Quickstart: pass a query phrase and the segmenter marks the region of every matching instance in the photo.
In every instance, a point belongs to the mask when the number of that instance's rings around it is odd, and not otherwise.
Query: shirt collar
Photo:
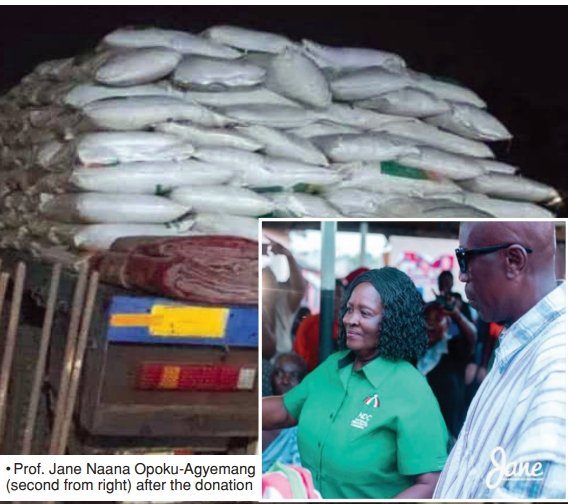
[[[562,315],[566,312],[565,285],[564,281],[558,283],[557,287],[508,328],[504,329],[499,338],[499,346],[496,351],[495,356],[495,364],[502,374],[511,362],[515,355],[519,351],[538,336],[552,321]]]
[[[388,374],[385,371],[389,369],[394,365],[396,365],[396,361],[390,361],[379,356],[368,362],[360,371],[373,386],[377,389]],[[355,356],[354,352],[347,350],[345,355],[339,358],[338,363],[338,370],[340,371],[340,375],[343,375],[342,371],[348,366],[350,371],[355,360]]]

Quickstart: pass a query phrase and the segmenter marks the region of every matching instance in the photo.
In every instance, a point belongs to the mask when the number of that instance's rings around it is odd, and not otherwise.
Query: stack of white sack
[[[487,111],[485,102],[471,90],[409,69],[399,55],[375,49],[327,47],[308,40],[293,41],[282,35],[229,26],[214,26],[199,34],[154,28],[117,30],[107,35],[89,55],[42,63],[0,100],[0,206],[2,210],[0,244],[49,243],[74,249],[106,249],[118,236],[228,233],[256,238],[259,216],[294,217],[547,217],[553,214],[542,206],[560,199],[556,189],[518,175],[518,168],[496,161],[488,142],[512,140],[509,130]]]

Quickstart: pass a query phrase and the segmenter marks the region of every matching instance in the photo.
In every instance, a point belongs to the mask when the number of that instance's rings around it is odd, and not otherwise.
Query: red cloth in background
[[[303,357],[307,364],[309,372],[318,366],[319,354],[320,324],[320,315],[316,314],[307,317],[301,322],[296,333],[293,348],[296,353]],[[337,341],[339,328],[336,319],[333,324],[332,335],[334,341]]]
[[[128,288],[133,288],[160,295],[197,303],[222,305],[229,304],[258,305],[258,245],[256,241],[232,236],[191,236],[171,238],[126,238],[115,241],[110,250],[95,261],[95,267],[100,273],[102,281]]]

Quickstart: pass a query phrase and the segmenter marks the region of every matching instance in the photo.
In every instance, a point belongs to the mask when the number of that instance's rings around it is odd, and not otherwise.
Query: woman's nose
[[[469,274],[468,272],[464,273],[460,271],[459,274],[459,280],[464,283],[466,283],[468,282]]]
[[[343,321],[345,325],[355,325],[358,321],[358,317],[354,316],[356,315],[352,313],[348,313],[344,316]]]

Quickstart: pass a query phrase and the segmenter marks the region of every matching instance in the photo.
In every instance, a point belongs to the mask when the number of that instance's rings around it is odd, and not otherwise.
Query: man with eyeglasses
[[[462,222],[459,236],[460,246],[456,251],[460,272],[460,280],[465,283],[466,296],[483,321],[503,323],[505,327],[500,336],[492,367],[471,403],[464,426],[441,475],[433,499],[565,499],[565,323],[566,302],[564,283],[557,283],[555,273],[555,230],[553,222]]]

